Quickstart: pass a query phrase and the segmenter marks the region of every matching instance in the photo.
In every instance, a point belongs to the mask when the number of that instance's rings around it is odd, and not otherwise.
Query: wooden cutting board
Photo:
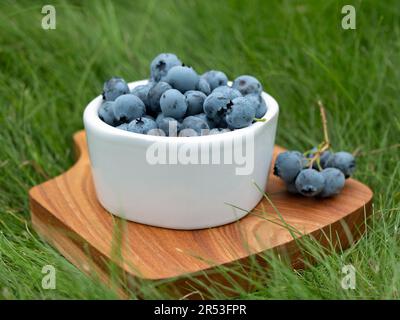
[[[232,284],[232,279],[227,280],[231,275],[245,290],[250,290],[248,278],[257,276],[258,272],[249,272],[255,261],[264,261],[259,257],[272,249],[288,257],[295,268],[302,268],[302,254],[295,240],[302,235],[311,235],[325,246],[331,245],[346,248],[359,238],[364,231],[365,220],[371,211],[373,193],[368,187],[353,179],[348,179],[342,192],[338,197],[327,199],[311,199],[287,193],[282,182],[271,174],[266,192],[275,209],[265,197],[251,213],[239,221],[220,227],[191,231],[171,230],[124,221],[109,214],[97,201],[91,175],[85,132],[80,130],[74,136],[78,159],[75,165],[63,174],[32,188],[29,193],[33,227],[40,235],[62,253],[66,258],[83,271],[91,275],[95,274],[105,281],[109,281],[110,268],[117,269],[137,292],[146,284],[154,285],[157,290],[167,290],[178,297],[198,290],[206,296],[209,289],[216,289],[220,283],[228,287]],[[284,149],[275,146],[274,157]],[[244,278],[237,275],[239,271],[246,274]],[[220,272],[228,269],[228,273]]]

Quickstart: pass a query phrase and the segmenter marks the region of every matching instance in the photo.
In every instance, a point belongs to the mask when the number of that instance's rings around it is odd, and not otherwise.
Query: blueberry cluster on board
[[[150,81],[146,84],[137,86],[131,90],[122,78],[114,77],[105,82],[103,89],[103,102],[98,112],[100,119],[110,125],[120,129],[143,134],[167,136],[194,136],[223,133],[249,126],[256,121],[261,121],[267,110],[267,106],[261,95],[263,89],[261,84],[255,77],[248,75],[239,76],[233,81],[232,86],[227,86],[228,78],[222,71],[210,70],[199,76],[192,67],[184,65],[177,56],[171,53],[161,53],[150,63]]]
[[[287,189],[290,193],[300,194],[307,197],[312,197],[316,196],[324,198],[334,196],[340,193],[345,184],[345,179],[349,178],[354,171],[356,165],[354,156],[347,152],[342,151],[335,153],[328,150],[316,155],[317,147],[304,154],[298,151],[287,151],[279,154],[276,159],[273,172],[285,182]]]

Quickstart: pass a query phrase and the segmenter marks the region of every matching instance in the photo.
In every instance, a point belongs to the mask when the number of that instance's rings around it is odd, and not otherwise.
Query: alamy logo
[[[342,273],[346,275],[342,278],[341,283],[342,288],[346,290],[350,289],[354,290],[356,287],[356,271],[354,266],[350,264],[348,265],[344,265],[342,268]]]
[[[41,25],[44,30],[55,29],[56,29],[56,10],[54,6],[52,5],[45,5],[44,7],[43,5],[41,12],[43,14],[47,14],[42,18],[42,22]]]
[[[54,266],[50,265],[45,265],[42,269],[42,274],[45,274],[42,279],[42,288],[46,290],[52,290],[56,289],[56,270]]]
[[[240,135],[235,136],[231,139],[217,139],[195,142],[199,140],[194,139],[185,143],[174,141],[162,141],[153,143],[146,151],[146,159],[149,164],[154,165],[169,165],[184,164],[182,165],[199,164],[213,165],[226,164],[236,166],[235,171],[236,175],[248,175],[252,173],[254,169],[254,134]]]
[[[347,30],[350,29],[356,29],[356,11],[354,6],[350,5],[346,5],[342,7],[341,13],[346,15],[342,18],[341,24],[343,29]]]

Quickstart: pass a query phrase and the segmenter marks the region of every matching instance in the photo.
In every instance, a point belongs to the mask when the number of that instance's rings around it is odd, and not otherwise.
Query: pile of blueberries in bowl
[[[150,81],[146,84],[137,86],[130,90],[127,84],[122,78],[114,77],[105,82],[103,89],[103,102],[98,111],[100,119],[106,123],[119,129],[137,133],[162,136],[178,136],[182,137],[218,134],[250,126],[256,121],[263,121],[262,117],[266,114],[267,106],[261,95],[263,89],[261,84],[255,77],[248,75],[238,76],[229,87],[227,76],[221,71],[211,70],[199,76],[192,67],[184,65],[174,53],[162,53],[153,59],[150,66]]]

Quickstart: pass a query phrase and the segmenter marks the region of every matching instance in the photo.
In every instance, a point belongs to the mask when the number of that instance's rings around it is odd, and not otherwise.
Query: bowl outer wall
[[[138,134],[121,130],[108,125],[99,118],[97,113],[102,101],[101,95],[90,102],[84,112],[84,120],[92,172],[97,198],[105,209],[113,214],[129,220],[155,226],[177,229],[198,229],[219,226],[240,219],[256,206],[263,196],[254,184],[265,191],[273,153],[279,110],[277,102],[263,91],[262,95],[268,107],[264,122],[258,122],[246,128],[222,134],[196,137],[162,137]],[[237,165],[225,163],[219,164],[162,164],[152,165],[146,159],[146,152],[153,143],[157,142],[179,150],[183,148],[199,148],[210,147],[212,143],[219,143],[220,154],[232,149],[228,146],[235,140],[244,138],[254,136],[254,169],[249,175],[236,175]],[[130,88],[147,83],[145,80],[129,83]],[[242,209],[237,209],[233,205]]]

